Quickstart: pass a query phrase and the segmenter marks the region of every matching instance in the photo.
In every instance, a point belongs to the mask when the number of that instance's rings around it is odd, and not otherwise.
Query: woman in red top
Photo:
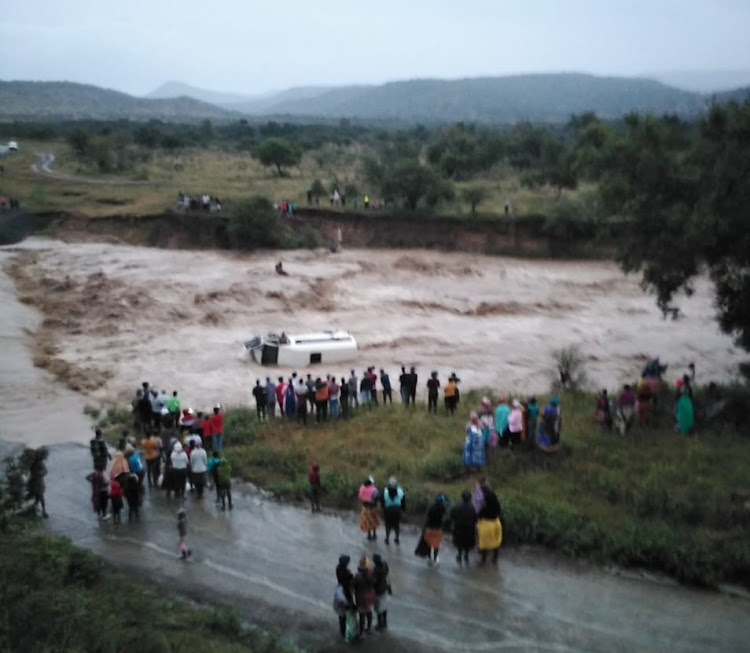
[[[213,451],[221,451],[223,448],[224,428],[223,430],[224,414],[221,410],[221,405],[217,404],[214,408],[213,413],[210,418],[210,425]]]

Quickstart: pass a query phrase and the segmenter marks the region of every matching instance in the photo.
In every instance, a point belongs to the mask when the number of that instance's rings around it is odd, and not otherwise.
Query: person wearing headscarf
[[[493,551],[493,564],[497,564],[499,550],[502,540],[501,507],[497,496],[487,483],[482,489],[484,500],[483,505],[477,516],[478,548],[480,552],[482,565],[486,562],[488,552]]]
[[[523,418],[521,404],[518,399],[513,399],[512,404],[512,409],[508,417],[508,428],[511,446],[516,447],[521,444],[523,428]]]
[[[111,481],[116,480],[120,483],[121,487],[123,485],[126,478],[130,471],[128,463],[123,449],[116,450],[109,472]]]
[[[482,430],[485,452],[485,458],[486,462],[491,461],[494,457],[498,442],[498,438],[494,422],[494,413],[491,400],[486,396],[482,398],[480,410],[478,412],[480,426]]]
[[[438,493],[435,497],[434,501],[427,511],[424,530],[422,536],[430,550],[430,555],[428,555],[428,564],[436,567],[439,563],[439,550],[442,542],[443,530],[443,523],[447,509],[448,499],[443,493]]]
[[[183,450],[182,444],[179,441],[174,444],[172,452],[170,456],[172,472],[172,487],[167,489],[171,489],[175,492],[175,497],[184,497],[188,466],[188,456]]]
[[[377,540],[376,530],[379,525],[378,500],[378,491],[372,476],[369,476],[359,488],[358,497],[362,506],[360,516],[360,529],[367,534],[367,540]]]
[[[382,498],[384,514],[385,530],[385,544],[388,545],[391,531],[395,534],[394,544],[399,544],[400,526],[401,515],[405,508],[405,495],[403,490],[399,485],[395,477],[391,476],[388,481],[388,485],[384,488]]]
[[[378,553],[373,555],[373,580],[375,595],[375,602],[374,606],[377,618],[376,630],[383,630],[387,629],[387,618],[389,598],[392,594],[392,590],[389,575],[389,567],[387,563]]]
[[[470,468],[475,467],[479,470],[485,463],[485,446],[484,435],[480,423],[478,413],[472,412],[470,416],[470,420],[466,427],[465,438],[463,450],[463,461],[466,467]]]
[[[465,490],[461,496],[462,502],[452,510],[453,537],[453,541],[457,551],[456,561],[461,565],[462,561],[468,565],[469,560],[468,555],[470,550],[474,548],[476,544],[476,536],[477,514],[473,505],[471,492]]]
[[[361,636],[366,632],[370,633],[372,625],[372,613],[376,597],[373,572],[369,558],[364,556],[360,559],[357,572],[354,577],[352,584],[355,601],[359,615],[359,631]]]

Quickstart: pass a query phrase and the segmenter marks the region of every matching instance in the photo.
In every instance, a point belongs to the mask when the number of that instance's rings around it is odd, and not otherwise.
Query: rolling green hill
[[[121,119],[142,120],[159,119],[157,120],[187,122],[207,119],[221,121],[239,117],[229,110],[187,97],[160,99],[137,98],[121,92],[89,85],[67,82],[0,81],[0,121],[21,120],[114,120]]]
[[[266,113],[310,116],[434,123],[462,121],[482,123],[511,123],[523,120],[550,122],[567,120],[571,114],[593,111],[604,118],[616,118],[630,111],[692,115],[702,111],[706,100],[701,94],[680,90],[650,79],[607,77],[566,73],[525,75],[447,80],[416,80],[392,82],[377,86],[356,86],[335,88],[304,99],[280,99],[275,102],[265,101],[261,107],[256,107],[250,102],[234,106],[249,113]]]

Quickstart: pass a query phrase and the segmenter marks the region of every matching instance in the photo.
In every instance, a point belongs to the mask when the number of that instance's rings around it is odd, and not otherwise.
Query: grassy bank
[[[290,650],[281,645],[276,638],[245,627],[236,613],[222,608],[200,609],[163,596],[113,570],[101,559],[72,545],[67,539],[45,535],[40,529],[19,520],[0,539],[0,651],[43,651],[47,653],[138,651],[142,653],[166,653],[189,650],[198,653],[279,653]]]
[[[635,432],[625,438],[600,432],[593,419],[594,396],[585,394],[562,396],[564,452],[551,456],[535,451],[498,451],[495,461],[483,471],[498,491],[505,511],[505,543],[531,543],[602,562],[658,570],[686,582],[709,586],[728,580],[750,586],[750,550],[746,543],[750,527],[750,440],[730,424],[715,420],[711,428],[701,426],[697,437],[686,437],[672,432],[669,395],[663,398],[659,427]],[[258,426],[253,409],[230,410],[226,426],[235,473],[290,500],[304,500],[307,492],[307,466],[313,458],[321,464],[326,504],[338,508],[357,508],[356,493],[363,478],[371,472],[380,485],[394,473],[410,495],[408,520],[419,523],[434,492],[443,491],[455,500],[464,488],[471,488],[479,475],[464,473],[461,456],[467,410],[479,404],[480,394],[465,396],[458,416],[427,416],[424,405],[409,413],[399,406],[360,411],[353,419],[304,428],[281,420]]]

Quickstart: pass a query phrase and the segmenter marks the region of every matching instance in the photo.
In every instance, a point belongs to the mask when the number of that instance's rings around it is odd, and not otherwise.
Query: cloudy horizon
[[[677,79],[684,73],[706,84],[732,86],[734,78],[750,84],[750,61],[747,34],[750,24],[750,4],[741,0],[676,0],[615,2],[580,0],[561,3],[550,0],[495,2],[491,0],[412,0],[408,3],[381,0],[376,10],[363,3],[327,0],[307,4],[298,0],[276,0],[273,4],[238,0],[220,0],[212,6],[193,0],[179,2],[135,0],[118,5],[82,0],[63,4],[50,0],[6,0],[0,33],[3,79],[81,82],[143,95],[172,80],[207,89],[254,96],[294,86],[364,84],[419,78],[456,78],[550,72],[581,72],[599,75]]]

